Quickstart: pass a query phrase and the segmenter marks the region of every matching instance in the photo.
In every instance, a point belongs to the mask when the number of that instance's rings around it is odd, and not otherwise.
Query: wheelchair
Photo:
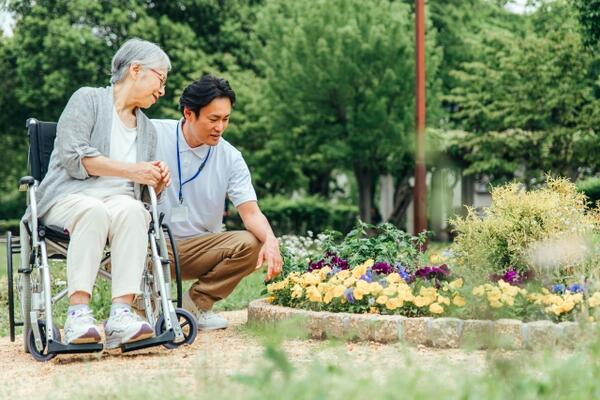
[[[26,125],[29,138],[28,168],[31,175],[19,179],[19,190],[27,192],[27,203],[31,210],[31,218],[21,221],[19,235],[15,236],[9,231],[6,238],[7,260],[9,328],[10,340],[14,342],[16,327],[23,326],[24,348],[37,361],[48,361],[60,354],[85,353],[99,352],[103,350],[103,343],[83,344],[62,344],[60,331],[53,322],[52,308],[56,303],[67,296],[68,290],[64,289],[53,294],[51,271],[54,267],[48,259],[66,259],[69,234],[61,228],[43,225],[37,218],[36,189],[47,172],[56,134],[56,123],[29,118]],[[149,239],[149,251],[141,285],[141,293],[133,307],[144,312],[148,322],[155,328],[155,337],[121,345],[121,351],[126,352],[159,345],[172,349],[182,345],[194,343],[197,333],[197,323],[193,315],[181,307],[182,289],[178,257],[174,239],[167,225],[162,223],[162,215],[158,216],[156,192],[149,186],[151,221],[148,233]],[[107,267],[110,262],[110,252],[105,249],[99,272],[100,277],[110,279],[110,273]],[[167,240],[169,240],[174,257],[175,281],[172,280]],[[13,254],[20,254],[20,262],[16,276],[13,266]],[[176,298],[172,299],[172,285],[176,286]],[[16,321],[16,315],[20,315],[21,321]]]

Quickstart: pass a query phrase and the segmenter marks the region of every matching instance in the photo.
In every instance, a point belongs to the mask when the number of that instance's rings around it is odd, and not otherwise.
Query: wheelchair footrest
[[[175,334],[172,329],[165,332],[159,336],[147,339],[129,343],[122,344],[120,347],[123,353],[135,350],[137,350],[154,346],[161,345],[165,343],[172,342],[175,338]]]
[[[102,352],[104,346],[100,343],[82,344],[65,344],[61,342],[54,341],[50,341],[48,348],[48,353],[59,354],[84,353]]]

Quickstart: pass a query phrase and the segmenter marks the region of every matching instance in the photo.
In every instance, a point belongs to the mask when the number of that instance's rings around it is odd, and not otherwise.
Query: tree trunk
[[[331,179],[331,169],[330,170],[318,172],[314,171],[310,171],[310,174],[306,174],[309,176],[308,193],[312,195],[318,195],[324,198],[329,198],[330,192],[329,186]]]
[[[360,217],[363,222],[372,223],[371,213],[373,205],[372,203],[373,193],[374,172],[371,168],[359,165],[354,165],[354,169],[355,177],[357,182],[359,198],[359,205]]]
[[[394,203],[393,210],[389,219],[389,222],[393,223],[394,225],[399,226],[402,222],[403,217],[404,217],[412,199],[412,188],[409,183],[409,179],[413,174],[407,174],[402,178],[397,180],[394,196]]]

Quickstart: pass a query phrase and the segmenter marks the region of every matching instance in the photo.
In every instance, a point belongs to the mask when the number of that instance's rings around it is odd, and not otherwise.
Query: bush
[[[594,206],[600,199],[600,177],[590,177],[576,182],[577,190],[585,195],[590,203],[590,206]]]
[[[491,276],[512,273],[529,276],[532,270],[543,280],[550,275],[556,275],[565,279],[571,276],[586,275],[585,268],[590,267],[589,259],[585,259],[586,252],[582,248],[596,231],[595,216],[587,212],[584,195],[577,191],[574,184],[565,179],[556,179],[548,178],[546,187],[534,191],[526,192],[521,185],[515,183],[492,189],[492,205],[486,210],[483,218],[476,214],[475,209],[468,209],[468,216],[450,220],[457,235],[452,249],[457,259],[457,267],[462,269],[464,274],[473,274],[482,281]]]
[[[327,200],[314,196],[292,199],[281,196],[263,198],[259,202],[262,211],[268,219],[276,235],[293,234],[306,235],[306,231],[319,232],[331,229],[346,233],[352,229],[358,217],[358,210],[356,206],[341,204],[334,204]],[[237,213],[233,213],[227,222],[228,229],[242,229],[243,225]]]

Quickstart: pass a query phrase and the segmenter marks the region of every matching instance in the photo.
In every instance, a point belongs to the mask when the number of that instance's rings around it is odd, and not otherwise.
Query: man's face
[[[194,143],[188,143],[195,148],[200,145],[206,144],[213,146],[217,145],[223,133],[228,125],[229,119],[231,112],[231,103],[229,98],[226,97],[214,98],[208,105],[201,108],[197,117],[193,111],[186,108],[184,111],[185,124],[188,125],[188,131],[191,137],[189,138]]]

